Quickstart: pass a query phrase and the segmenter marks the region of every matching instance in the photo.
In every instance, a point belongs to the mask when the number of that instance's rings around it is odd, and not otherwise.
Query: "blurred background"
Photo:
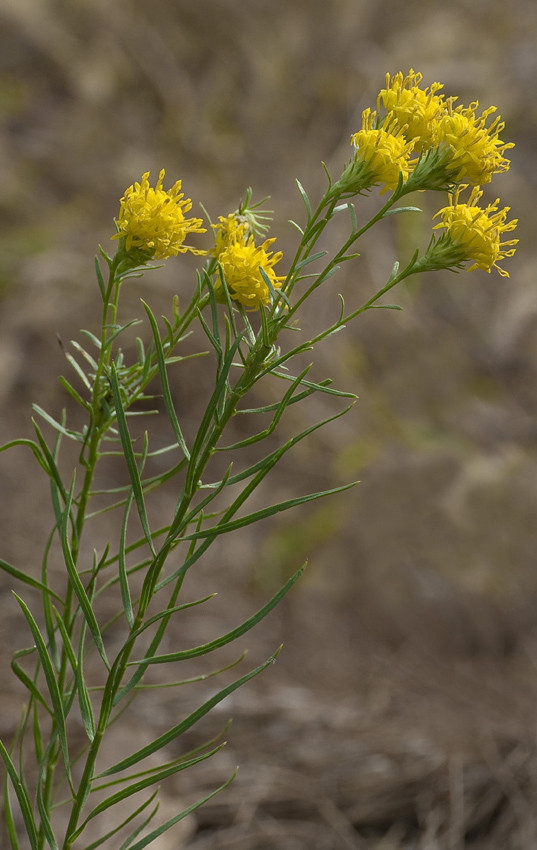
[[[536,185],[537,4],[530,0],[251,0],[239,4],[230,0],[0,0],[0,438],[31,437],[30,404],[35,401],[56,416],[70,403],[56,377],[67,369],[57,336],[65,343],[100,320],[92,261],[98,242],[107,249],[120,195],[146,171],[167,170],[166,187],[181,178],[185,193],[216,217],[234,210],[248,186],[275,211],[271,233],[286,256],[296,243],[289,220],[303,218],[296,177],[315,200],[326,185],[321,159],[336,178],[350,155],[350,134],[360,128],[361,111],[374,104],[387,72],[420,70],[426,86],[437,80],[462,103],[494,104],[507,124],[502,139],[515,142],[510,172],[495,177],[484,199],[510,206],[520,244],[514,258],[503,263],[511,278],[480,272],[421,276],[392,294],[404,312],[372,311],[318,350],[315,375],[360,396],[353,412],[304,444],[274,477],[270,502],[360,479],[352,492],[314,504],[223,543],[218,558],[201,565],[188,592],[219,590],[215,621],[194,621],[180,640],[201,640],[220,633],[256,609],[307,557],[310,566],[302,583],[246,642],[257,664],[285,640],[277,665],[237,695],[199,733],[201,740],[233,714],[228,746],[215,763],[164,789],[164,810],[191,801],[242,765],[235,785],[154,847],[158,850],[180,847],[261,850],[528,848],[537,847],[536,697],[537,693],[537,322],[533,198]],[[403,262],[429,240],[432,217],[444,199],[419,195],[423,215],[393,217],[360,242],[361,259],[347,265],[311,301],[302,321],[305,332],[336,313],[338,292],[356,307],[383,285],[396,258]],[[38,574],[42,547],[50,526],[46,486],[22,448],[0,457],[2,557]],[[183,256],[129,286],[124,313],[136,314],[142,294],[156,313],[169,313],[172,296],[189,297],[194,263]],[[153,737],[200,695],[165,691],[135,709],[128,732]],[[197,360],[174,379],[186,429],[196,420],[205,365]],[[26,646],[8,582],[2,578],[2,641],[14,649]],[[3,677],[0,732],[8,740],[18,721],[21,698],[16,682]],[[375,193],[357,206],[361,216],[373,214],[380,202]],[[321,398],[312,409],[321,418],[335,409]],[[339,247],[342,223],[333,229],[333,247]]]

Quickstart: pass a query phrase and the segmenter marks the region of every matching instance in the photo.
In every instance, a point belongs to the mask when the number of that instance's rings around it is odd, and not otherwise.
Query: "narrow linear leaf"
[[[67,778],[71,788],[74,794],[71,776],[63,702],[52,664],[45,643],[35,620],[24,602],[18,595],[14,594],[32,631],[50,695],[54,712],[55,720]]]
[[[295,221],[290,219],[288,222],[297,229],[302,236],[304,236],[304,232],[303,228],[299,225]]]
[[[14,656],[11,662],[11,667],[14,673],[38,702],[43,706],[49,715],[53,716],[53,712],[47,704],[38,688],[34,682],[16,661]],[[22,653],[28,654],[25,649]],[[33,647],[31,651],[35,651],[35,647]],[[17,657],[20,653],[15,653]]]
[[[11,803],[9,793],[9,773],[6,771],[4,779],[4,791],[3,795],[4,803],[4,817],[10,843],[11,850],[19,850],[19,846],[15,824],[11,807]]]
[[[314,261],[323,257],[329,253],[326,251],[322,251],[311,255],[302,260],[296,264],[295,269],[297,271]]]
[[[97,371],[98,367],[97,363],[93,357],[75,340],[71,340],[71,345],[78,351],[91,367],[95,371]]]
[[[99,263],[97,256],[95,256],[94,261],[96,275],[101,293],[102,299],[105,300],[106,296],[106,289]]]
[[[316,423],[291,439],[284,446],[267,456],[255,466],[259,469],[256,476],[227,511],[222,520],[227,521],[236,512],[246,499],[272,467],[276,465],[284,454],[291,449],[299,442],[310,434],[327,424],[345,415],[350,407],[326,419]],[[193,551],[189,551],[187,558],[181,567],[161,581],[155,588],[155,593],[164,588],[167,584],[184,576],[191,567],[204,553],[212,542],[210,536]],[[242,480],[240,472],[239,475],[235,476],[236,480]]]
[[[223,784],[213,792],[190,806],[177,815],[166,822],[134,845],[128,845],[128,850],[142,850],[150,844],[157,838],[189,814],[206,803],[212,798],[229,786],[237,774],[237,769],[232,776]]]
[[[252,671],[221,690],[191,714],[187,718],[167,732],[130,756],[124,759],[98,775],[95,779],[108,776],[131,767],[169,744],[197,722],[226,697],[248,681],[256,676],[274,662],[281,649],[281,646],[268,660]]]
[[[50,850],[60,850],[54,834],[50,817],[50,813],[46,804],[43,798],[43,792],[42,788],[43,784],[43,774],[46,774],[46,767],[43,765],[39,782],[38,783],[36,798],[41,822],[41,828],[49,846]],[[50,746],[46,752],[50,755]]]
[[[134,622],[134,615],[133,611],[127,572],[125,550],[129,515],[134,496],[132,488],[127,498],[124,511],[118,553],[119,580],[123,606],[126,618],[130,628],[132,629]]]
[[[358,397],[355,393],[344,391],[340,391],[330,387],[331,380],[329,378],[324,382],[316,383],[311,381],[301,380],[301,385],[306,386],[311,392],[322,392],[322,393],[344,398],[350,398],[357,399]],[[293,381],[296,379],[290,374],[273,371],[274,376],[289,381]],[[289,402],[291,403],[298,399],[294,398]]]
[[[92,341],[92,342],[100,352],[101,348],[101,341],[91,332],[89,330],[81,329],[80,332],[82,334]]]
[[[186,445],[177,417],[171,394],[167,375],[166,364],[166,360],[156,320],[148,305],[142,299],[142,303],[148,316],[152,329],[163,396],[169,420],[178,444],[183,452],[186,459],[190,461],[190,454]]]
[[[131,638],[137,637],[150,626],[164,617],[168,616],[180,610],[184,610],[204,603],[215,597],[217,593],[213,593],[200,599],[164,610],[153,616],[148,620],[138,629],[131,633]]]
[[[296,183],[307,211],[308,223],[312,220],[312,214],[310,202],[307,194],[302,185],[298,179],[296,179]]]
[[[118,850],[128,850],[128,849],[134,840],[146,827],[154,818],[160,806],[160,802],[158,800],[157,803],[146,819],[136,828],[121,846]]]
[[[127,425],[124,408],[122,403],[119,383],[115,363],[111,369],[111,381],[118,427],[125,457],[141,524],[149,547],[154,557],[156,555],[146,513],[141,481],[133,451],[130,435]]]
[[[50,589],[47,585],[19,570],[0,558],[0,569],[4,571],[24,583],[39,590],[46,595],[52,596],[63,605],[64,603],[60,596]]]
[[[18,774],[9,754],[1,740],[0,741],[0,754],[6,766],[6,769],[18,800],[21,812],[25,825],[28,838],[31,846],[31,850],[38,850],[38,844],[37,829],[32,810],[31,804],[26,790]]]
[[[55,457],[51,452],[36,421],[32,417],[32,424],[36,433],[38,440],[45,457],[48,466],[51,482],[53,503],[57,498],[57,493],[61,494],[64,504],[67,500],[67,492],[64,485],[57,467]],[[59,516],[56,502],[54,505],[56,519],[58,520]]]
[[[35,411],[57,431],[70,439],[81,442],[83,438],[83,435],[79,433],[66,428],[58,422],[38,405],[33,403],[32,407]]]
[[[360,482],[356,481],[349,484],[285,501],[257,511],[235,520],[220,523],[208,529],[182,536],[182,541],[208,538],[233,531],[274,515],[279,512],[285,511],[314,500],[345,491],[355,486]]]
[[[229,372],[233,364],[235,355],[244,337],[244,332],[241,332],[230,349],[224,361],[213,393],[208,403],[198,430],[198,432],[191,451],[191,456],[195,458],[198,457],[201,450],[212,420],[221,398],[222,393],[225,393]],[[190,463],[187,475],[186,487],[190,491],[194,484],[194,479],[196,475],[196,464]]]
[[[117,327],[115,331],[107,339],[105,345],[105,350],[110,347],[115,339],[122,333],[127,329],[131,327],[142,323],[142,320],[138,319],[135,319],[125,325]]]
[[[73,647],[63,620],[55,608],[56,619],[62,638],[76,681],[76,688],[78,696],[82,720],[89,740],[93,742],[95,735],[95,727],[92,708],[87,687],[84,680],[81,663],[84,642],[82,636],[80,640],[80,648],[78,660],[75,654]]]
[[[158,793],[157,788],[148,799],[117,826],[91,844],[86,846],[83,850],[96,850],[96,848],[103,847],[105,842],[145,810],[153,801]],[[125,850],[128,846],[153,818],[158,810],[159,806],[158,802],[151,814],[146,818],[142,824],[135,829],[122,845],[120,850]]]
[[[390,209],[386,211],[382,217],[383,218],[401,213],[410,212],[423,212],[423,210],[419,208],[412,206],[406,206],[408,207],[394,208]]]
[[[50,471],[46,461],[37,444],[30,440],[21,438],[13,440],[5,444],[0,447],[0,453],[15,446],[26,446],[31,449],[36,459],[45,472],[50,476]]]
[[[98,624],[89,599],[77,571],[70,547],[68,534],[69,526],[69,514],[71,505],[72,493],[69,495],[67,505],[62,517],[61,526],[61,538],[64,557],[70,583],[81,607],[84,618],[87,623],[98,651],[108,670],[110,670],[110,666],[106,654]]]
[[[64,355],[67,360],[71,366],[77,374],[84,385],[91,393],[92,386],[87,376],[81,367],[72,355],[68,351],[63,351]]]
[[[219,451],[234,450],[252,444],[261,440],[273,433],[281,419],[287,407],[290,403],[294,392],[303,382],[311,367],[311,363],[293,380],[292,384],[283,396],[276,408],[274,416],[269,426],[261,432],[250,437],[228,446],[219,448]]]
[[[157,684],[139,684],[135,686],[139,690],[155,690],[165,688],[177,687],[195,683],[196,682],[205,681],[235,667],[243,661],[247,654],[247,650],[245,650],[238,659],[236,659],[230,664],[222,668],[197,676],[173,682],[168,682]]]
[[[210,758],[222,749],[224,742],[209,752],[186,761],[175,762],[172,766],[160,770],[133,783],[126,788],[122,789],[109,797],[96,806],[90,813],[79,829],[78,834],[84,829],[88,822],[106,810],[133,795],[175,774]]]
[[[222,636],[204,645],[191,649],[162,655],[129,662],[129,666],[141,664],[159,664],[192,658],[206,654],[233,641],[251,629],[267,615],[289,591],[304,572],[306,565],[305,563],[261,609],[239,626]]]

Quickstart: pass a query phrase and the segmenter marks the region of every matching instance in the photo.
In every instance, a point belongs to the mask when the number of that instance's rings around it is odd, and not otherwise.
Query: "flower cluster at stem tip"
[[[497,107],[491,106],[478,115],[478,102],[455,106],[456,97],[442,94],[443,84],[434,81],[430,87],[421,87],[422,74],[411,69],[408,74],[386,75],[385,86],[379,91],[376,111],[367,108],[362,112],[362,128],[352,135],[353,157],[338,180],[331,185],[322,202],[332,210],[337,202],[380,186],[380,194],[392,190],[397,198],[414,191],[448,191],[450,201],[433,218],[441,218],[432,230],[443,229],[442,235],[432,240],[416,271],[437,268],[462,268],[462,263],[471,262],[468,271],[479,268],[490,272],[494,267],[503,277],[509,275],[497,262],[514,255],[517,240],[502,241],[502,235],[516,228],[517,220],[507,221],[508,206],[499,210],[499,200],[480,208],[481,186],[490,182],[493,176],[507,171],[510,164],[505,154],[514,144],[499,139],[505,123],[498,117],[489,122]],[[267,212],[250,205],[251,189],[244,204],[211,226],[214,238],[214,247],[207,251],[185,244],[188,235],[205,233],[201,218],[185,217],[192,207],[191,199],[184,199],[179,180],[168,190],[163,189],[164,169],[154,188],[149,184],[149,172],[127,189],[121,201],[115,238],[120,240],[121,268],[132,268],[151,259],[162,259],[188,251],[210,256],[208,274],[214,276],[214,289],[217,300],[223,302],[229,298],[251,311],[270,306],[285,277],[276,274],[274,267],[282,258],[282,253],[269,250],[275,239],[265,237]],[[469,187],[470,195],[466,203],[460,196]]]
[[[274,253],[267,250],[274,242],[274,238],[266,239],[261,245],[256,246],[254,236],[247,218],[236,212],[225,217],[219,216],[219,224],[213,226],[215,233],[215,245],[213,253],[218,262],[221,275],[216,291],[217,300],[225,301],[225,294],[223,290],[224,281],[231,298],[247,308],[254,310],[260,309],[261,305],[268,306],[271,302],[270,286],[274,290],[280,289],[284,276],[277,276],[273,268],[283,257],[282,251]]]
[[[452,246],[460,248],[463,258],[474,261],[467,271],[480,268],[489,272],[494,266],[501,276],[508,277],[508,273],[497,265],[498,260],[513,256],[518,240],[500,241],[502,234],[515,229],[518,220],[506,221],[509,207],[498,210],[499,199],[482,210],[477,204],[483,193],[475,187],[467,203],[458,203],[460,192],[468,187],[463,185],[457,191],[454,197],[449,196],[449,205],[439,210],[435,217],[442,216],[442,221],[435,225],[433,229],[444,228]]]
[[[382,192],[397,189],[400,180],[404,183],[403,192],[428,189],[449,191],[450,203],[436,214],[442,219],[433,229],[444,228],[442,251],[436,250],[434,240],[428,251],[435,254],[430,267],[436,267],[440,253],[446,258],[457,257],[456,267],[465,261],[474,261],[467,271],[480,268],[489,272],[495,267],[503,277],[509,274],[497,265],[498,261],[513,255],[518,240],[500,241],[502,234],[516,228],[516,220],[507,223],[508,207],[498,210],[499,199],[483,209],[477,205],[482,193],[479,187],[490,182],[493,175],[506,172],[510,164],[504,153],[515,145],[501,141],[500,134],[505,126],[499,117],[487,123],[497,107],[492,106],[477,115],[478,101],[467,106],[455,106],[456,97],[447,97],[441,92],[443,85],[436,81],[429,87],[421,88],[422,74],[411,69],[406,76],[401,72],[394,75],[386,74],[386,81],[377,98],[377,111],[365,110],[362,114],[362,129],[350,137],[355,155],[331,190],[333,197],[352,196],[380,184]],[[466,204],[459,195],[470,186],[471,194]],[[445,252],[446,245],[454,250]],[[456,200],[450,199],[454,191]]]
[[[205,254],[205,251],[185,245],[184,241],[189,233],[206,233],[202,225],[202,220],[197,218],[186,218],[184,214],[191,210],[192,202],[181,193],[181,181],[177,181],[169,190],[163,190],[163,181],[165,174],[164,168],[160,173],[156,186],[152,188],[149,183],[149,172],[144,174],[140,183],[135,183],[128,188],[120,202],[120,211],[117,222],[118,232],[113,238],[125,238],[125,250],[128,254],[134,248],[137,254],[144,255],[146,259],[163,259],[189,251],[195,254]]]

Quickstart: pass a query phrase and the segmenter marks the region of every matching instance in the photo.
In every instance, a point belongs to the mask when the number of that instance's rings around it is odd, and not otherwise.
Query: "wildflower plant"
[[[193,203],[182,194],[180,180],[165,191],[163,170],[154,188],[147,173],[124,193],[114,235],[117,249],[113,256],[102,249],[94,264],[103,313],[99,331],[82,330],[85,345],[74,343],[79,357],[67,354],[76,378],[59,380],[83,413],[84,423],[78,430],[36,406],[35,440],[16,439],[1,448],[29,447],[50,483],[53,523],[40,567],[29,571],[0,560],[0,567],[19,583],[18,599],[28,638],[14,656],[12,670],[28,691],[19,726],[9,746],[0,744],[5,769],[4,830],[11,849],[92,850],[99,847],[142,850],[232,780],[162,823],[157,820],[157,786],[169,777],[217,754],[221,741],[170,757],[166,750],[222,700],[265,669],[279,653],[225,685],[168,730],[117,760],[109,756],[112,730],[155,669],[208,655],[242,636],[268,614],[301,576],[303,565],[261,609],[223,635],[199,645],[160,651],[168,627],[209,598],[185,602],[184,587],[189,573],[221,538],[290,508],[351,488],[353,483],[251,509],[249,498],[296,445],[351,409],[355,394],[332,387],[330,379],[313,380],[298,360],[371,308],[400,309],[380,299],[412,274],[435,270],[498,269],[498,261],[513,256],[516,239],[501,240],[516,227],[498,201],[483,207],[477,181],[487,182],[508,167],[499,119],[485,127],[492,107],[476,118],[477,104],[453,109],[454,98],[443,97],[440,83],[421,89],[421,75],[412,72],[388,77],[374,113],[365,109],[361,127],[351,138],[353,157],[314,208],[299,182],[306,220],[294,224],[299,240],[293,256],[285,259],[268,236],[269,213],[251,202],[251,190],[237,210],[204,225],[201,218],[188,217]],[[339,317],[309,340],[296,335],[303,304],[346,263],[357,260],[356,244],[373,226],[389,215],[420,211],[397,203],[414,190],[448,192],[448,203],[440,208],[427,250],[402,268],[396,262],[386,283],[363,302],[346,306],[341,297]],[[120,298],[124,285],[153,267],[151,263],[189,251],[204,258],[191,292],[173,302],[170,316],[158,321],[149,303],[141,302],[152,342],[137,341],[135,357],[121,350],[127,330],[143,320],[124,317]],[[173,369],[207,348],[214,359],[214,383],[192,439],[184,436],[170,377]],[[276,435],[286,408],[323,393],[340,406],[327,418],[263,450],[264,439]],[[174,438],[168,446],[155,448],[150,428],[139,437],[133,424],[157,395]],[[337,251],[318,250],[317,242],[336,216],[348,215],[349,233]],[[352,199],[376,189],[387,197],[365,225],[358,226]],[[175,488],[166,519],[156,528],[150,518],[152,493],[165,485]],[[103,512],[118,511],[117,537],[104,542],[97,521]],[[122,457],[129,483],[110,487],[108,465]],[[64,441],[76,444],[78,467],[65,477]],[[103,616],[100,599],[116,594],[119,609],[111,619]],[[24,598],[25,585],[39,592],[42,609],[32,611]],[[251,424],[249,436],[232,438],[232,423],[239,417]],[[265,403],[256,395],[271,377],[277,397]],[[186,352],[185,340],[195,329],[202,344],[195,354]],[[123,804],[113,828],[101,826],[102,815]],[[180,675],[161,686],[185,685]],[[259,447],[257,459],[251,460],[251,446]]]

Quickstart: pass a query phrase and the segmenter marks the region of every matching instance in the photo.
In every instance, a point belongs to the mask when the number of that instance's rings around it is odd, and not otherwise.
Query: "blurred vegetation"
[[[537,4],[532,0],[313,0],[0,0],[0,363],[1,441],[31,435],[30,406],[34,400],[55,415],[69,402],[56,377],[68,368],[61,347],[92,323],[98,307],[91,261],[98,241],[107,249],[120,195],[146,171],[167,170],[167,185],[182,178],[185,194],[217,216],[235,209],[248,186],[276,212],[272,232],[284,254],[294,246],[294,231],[286,220],[302,218],[296,176],[314,199],[325,180],[320,161],[336,176],[350,155],[349,141],[389,72],[420,70],[426,85],[438,80],[463,103],[495,104],[506,123],[503,139],[514,142],[511,171],[494,179],[494,189],[519,221],[517,255],[507,264],[510,280],[479,272],[426,275],[391,294],[405,312],[372,311],[328,343],[314,373],[360,395],[352,414],[311,438],[275,477],[270,502],[360,477],[362,483],[349,494],[267,523],[264,537],[230,537],[192,579],[208,592],[221,590],[208,631],[219,634],[308,557],[311,564],[304,581],[261,633],[271,652],[284,636],[286,646],[256,708],[245,702],[246,750],[256,763],[238,774],[236,812],[250,799],[259,777],[274,777],[272,810],[247,848],[380,846],[377,842],[393,821],[392,848],[404,834],[440,835],[419,848],[463,848],[464,837],[498,827],[497,838],[474,847],[530,849],[536,836],[519,790],[527,782],[537,800],[535,758],[521,778],[518,767],[535,748],[533,727],[537,638],[534,610],[537,599],[537,301],[533,204],[537,181]],[[300,321],[305,331],[337,309],[337,292],[353,305],[383,285],[395,259],[404,260],[429,239],[434,197],[412,198],[425,214],[390,219],[361,242],[362,255],[318,292]],[[2,558],[36,572],[50,518],[43,516],[43,490],[31,458],[20,449],[1,457]],[[169,312],[171,298],[192,286],[193,258],[184,257],[128,286],[132,312],[143,295],[156,314]],[[206,366],[202,357],[172,376],[186,434],[195,417]],[[282,806],[286,818],[296,803],[295,819],[320,820],[303,844],[264,839]],[[139,737],[177,711],[177,695],[150,695],[132,722]],[[12,734],[20,712],[20,695],[3,659],[0,735]],[[0,637],[5,647],[21,648],[20,624],[7,583],[1,587]],[[230,811],[210,809],[201,823],[200,849],[225,846],[203,839],[219,821],[230,828],[230,846],[235,846],[233,788]],[[489,730],[498,730],[485,761],[453,765],[451,751],[466,752]],[[326,703],[313,707],[297,686],[321,689]],[[191,620],[188,642],[207,639],[207,624]],[[359,696],[358,708],[334,703],[334,693]],[[459,778],[465,802],[465,823],[452,792]],[[424,813],[434,782],[443,802]],[[324,810],[307,783],[318,774]],[[324,417],[323,400],[314,400],[308,415]],[[458,663],[456,676],[442,666],[447,656]],[[417,646],[428,663],[408,661]],[[22,526],[21,503],[34,522]],[[375,210],[375,193],[362,204]],[[232,767],[241,761],[229,746]]]
[[[1,437],[30,428],[28,413],[31,400],[56,412],[68,402],[55,376],[66,367],[55,333],[66,343],[81,326],[90,326],[97,305],[91,260],[98,239],[107,247],[120,194],[145,171],[166,168],[169,182],[181,177],[186,195],[204,203],[214,217],[234,209],[248,185],[257,200],[268,194],[276,216],[272,230],[284,252],[294,244],[287,218],[301,218],[301,204],[293,180],[298,177],[313,197],[325,180],[320,161],[336,176],[349,155],[349,135],[358,128],[362,109],[373,104],[386,72],[422,70],[426,85],[437,79],[463,103],[495,104],[506,121],[505,140],[515,140],[511,170],[493,184],[519,221],[520,245],[506,281],[493,274],[429,275],[396,293],[404,313],[369,312],[349,333],[331,339],[315,372],[360,395],[354,415],[301,448],[276,481],[279,493],[361,477],[362,485],[339,500],[267,527],[267,538],[227,542],[220,555],[233,575],[257,590],[275,584],[307,556],[312,561],[306,594],[319,594],[340,611],[372,599],[377,619],[394,640],[423,628],[425,610],[443,648],[456,641],[487,649],[491,629],[480,631],[475,612],[501,609],[519,627],[530,628],[537,588],[534,564],[537,541],[537,444],[536,413],[537,297],[532,250],[537,58],[537,7],[532,0],[406,0],[254,0],[240,4],[226,0],[77,0],[0,0],[0,373],[0,395],[5,413]],[[352,304],[383,284],[396,257],[403,260],[429,238],[434,199],[415,199],[426,204],[423,217],[398,217],[364,241],[362,257],[330,281],[304,315],[303,327],[315,326],[317,314],[335,312],[338,291]],[[25,456],[3,462],[7,484],[37,508],[35,529],[20,528],[16,499],[7,503],[1,525],[6,558],[31,560],[42,533],[39,489]],[[133,305],[143,293],[157,313],[168,311],[172,295],[192,285],[192,260],[184,258],[130,286]],[[176,374],[175,392],[184,398],[185,429],[196,405],[196,389],[203,380],[203,362],[194,361],[190,371]],[[363,202],[370,210],[379,200],[373,195]]]

